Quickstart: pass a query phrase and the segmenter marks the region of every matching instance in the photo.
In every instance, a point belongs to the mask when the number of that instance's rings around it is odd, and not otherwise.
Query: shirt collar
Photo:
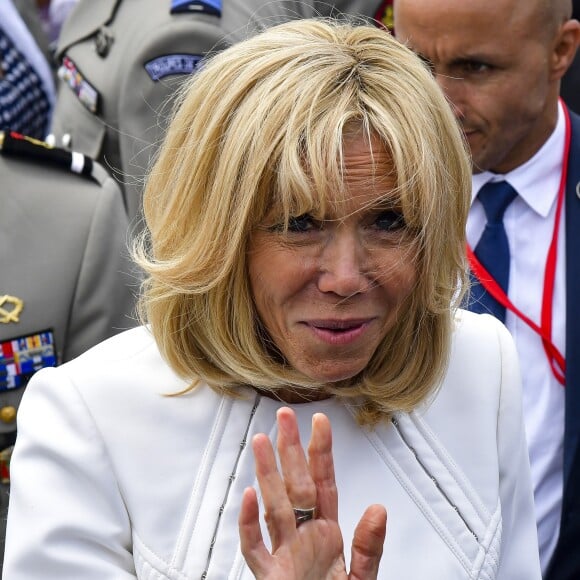
[[[560,101],[558,107],[558,117],[555,129],[546,141],[533,157],[523,164],[504,175],[486,171],[472,176],[472,202],[483,185],[488,182],[505,180],[509,182],[523,200],[537,213],[543,217],[547,216],[556,199],[560,184],[563,165],[563,154],[565,143],[565,123],[563,107]]]

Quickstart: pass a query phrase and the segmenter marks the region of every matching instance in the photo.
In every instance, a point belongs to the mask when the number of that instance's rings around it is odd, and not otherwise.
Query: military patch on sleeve
[[[201,65],[202,56],[189,54],[172,54],[160,56],[147,62],[144,66],[152,81],[158,81],[163,78],[170,75],[191,74],[195,72]]]
[[[101,96],[99,92],[88,82],[80,72],[73,61],[69,57],[65,56],[58,70],[58,77],[71,89],[81,102],[91,113],[96,114],[99,112]]]
[[[25,386],[36,371],[46,367],[52,367],[57,365],[57,358],[53,331],[49,329],[30,334],[0,341],[0,392],[17,389]]]
[[[196,12],[214,15],[220,17],[222,12],[222,0],[172,0],[170,14],[183,13],[189,13]]]

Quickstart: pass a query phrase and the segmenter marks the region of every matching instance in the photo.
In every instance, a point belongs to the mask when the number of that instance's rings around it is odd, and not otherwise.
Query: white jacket
[[[282,404],[248,390],[241,400],[224,399],[205,386],[183,396],[165,396],[187,386],[167,367],[146,328],[121,333],[60,368],[39,371],[28,387],[19,413],[19,434],[12,465],[12,481],[4,572],[4,580],[174,580],[207,579],[251,579],[240,552],[237,523],[242,491],[247,485],[256,485],[252,452],[243,442],[259,431],[276,436],[275,411]],[[354,526],[367,505],[380,502],[388,508],[387,538],[379,578],[387,580],[537,580],[540,576],[529,469],[521,416],[519,379],[514,346],[506,329],[491,317],[463,313],[458,319],[450,365],[442,386],[434,400],[411,414],[398,414],[395,421],[369,431],[358,427],[351,409],[333,399],[293,406],[298,416],[303,442],[309,440],[311,415],[320,410],[328,415],[332,423],[340,519],[348,558]]]

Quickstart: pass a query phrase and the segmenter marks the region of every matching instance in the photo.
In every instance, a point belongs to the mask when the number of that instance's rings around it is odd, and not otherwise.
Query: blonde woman
[[[207,62],[185,91],[148,182],[144,203],[148,235],[135,253],[149,277],[141,300],[147,325],[106,342],[67,365],[38,373],[28,388],[19,416],[19,438],[14,455],[5,572],[9,580],[90,579],[403,578],[529,580],[540,578],[527,456],[521,417],[518,370],[513,344],[505,328],[492,317],[465,313],[457,308],[465,287],[464,229],[469,200],[470,168],[461,135],[445,99],[423,63],[385,32],[368,26],[305,20],[275,27],[229,49]],[[300,438],[311,443],[306,458]]]

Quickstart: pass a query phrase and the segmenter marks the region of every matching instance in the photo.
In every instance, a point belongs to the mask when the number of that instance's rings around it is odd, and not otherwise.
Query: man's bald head
[[[564,22],[569,21],[572,16],[572,0],[529,0],[531,7],[535,9],[539,20],[540,29],[547,30],[551,36]]]
[[[580,23],[570,19],[572,11],[571,0],[482,0],[395,0],[395,34],[426,61],[454,107],[471,149],[474,172],[489,170],[503,173],[521,165],[534,155],[552,132],[556,122],[560,80],[572,61],[580,36]]]

